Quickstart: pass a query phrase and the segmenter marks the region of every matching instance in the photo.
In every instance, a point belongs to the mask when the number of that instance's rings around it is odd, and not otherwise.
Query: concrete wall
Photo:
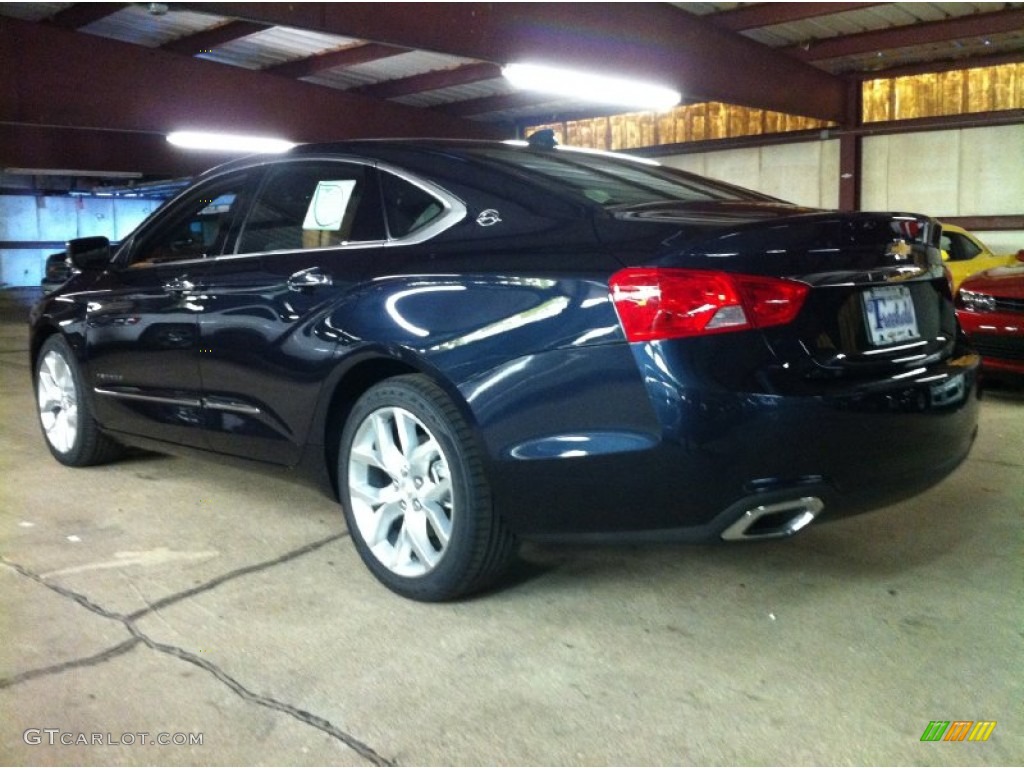
[[[40,197],[29,195],[0,195],[0,241],[54,241],[59,243],[79,236],[102,235],[114,240],[121,240],[162,203],[157,200],[88,197]],[[42,277],[46,256],[62,248],[57,246],[43,249],[0,249],[0,283],[17,286],[38,285]]]
[[[839,141],[829,140],[760,147],[723,150],[705,153],[677,155],[657,158],[664,164],[755,190],[796,203],[813,207],[834,208],[838,206],[839,172]]]
[[[863,144],[862,177],[862,205],[863,209],[921,211],[937,217],[1024,215],[1024,124],[956,130],[866,137]],[[985,232],[976,230],[976,235],[996,253],[1015,252],[1024,247],[1024,231]]]
[[[921,212],[938,217],[1024,215],[1024,125],[1014,125],[865,137],[862,149],[862,209]],[[657,158],[665,164],[743,186],[804,205],[831,208],[838,206],[839,157],[838,140],[830,140],[670,156]],[[1024,247],[1024,231],[976,232],[978,236],[996,253],[1012,253]]]

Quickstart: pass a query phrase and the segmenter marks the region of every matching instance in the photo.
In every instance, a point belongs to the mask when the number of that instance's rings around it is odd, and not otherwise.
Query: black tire
[[[448,396],[426,376],[404,374],[372,386],[355,404],[340,435],[338,474],[339,494],[350,533],[362,560],[377,579],[394,592],[411,599],[430,602],[449,600],[475,593],[492,584],[507,568],[515,553],[515,538],[493,508],[490,490],[479,453],[466,422]]]
[[[122,450],[120,445],[100,431],[94,420],[91,397],[74,354],[65,339],[57,334],[46,339],[40,350],[34,373],[34,388],[37,406],[37,412],[45,441],[52,455],[61,463],[68,466],[81,467],[106,463],[120,456]]]

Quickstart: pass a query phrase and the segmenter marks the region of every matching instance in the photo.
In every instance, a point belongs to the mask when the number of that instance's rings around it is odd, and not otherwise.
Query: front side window
[[[195,190],[191,197],[182,202],[155,230],[144,235],[132,250],[130,267],[138,267],[205,258],[220,255],[226,245],[233,221],[238,216],[248,175],[237,176],[213,181]]]
[[[309,162],[284,164],[269,173],[242,228],[238,249],[239,254],[283,250],[297,250],[336,246],[352,243],[381,241],[385,239],[384,224],[376,171],[369,166],[337,162]]]

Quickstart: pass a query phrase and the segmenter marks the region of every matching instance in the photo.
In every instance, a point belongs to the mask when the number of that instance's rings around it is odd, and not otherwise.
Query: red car
[[[972,344],[983,359],[983,368],[991,372],[1005,372],[1024,376],[1024,250],[1017,255],[1018,264],[990,269],[968,278],[962,284],[956,298],[957,316]]]

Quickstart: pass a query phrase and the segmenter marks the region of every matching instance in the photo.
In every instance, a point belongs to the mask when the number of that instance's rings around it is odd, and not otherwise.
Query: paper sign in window
[[[303,223],[303,230],[332,231],[340,231],[356,182],[355,180],[323,180],[318,182]]]

